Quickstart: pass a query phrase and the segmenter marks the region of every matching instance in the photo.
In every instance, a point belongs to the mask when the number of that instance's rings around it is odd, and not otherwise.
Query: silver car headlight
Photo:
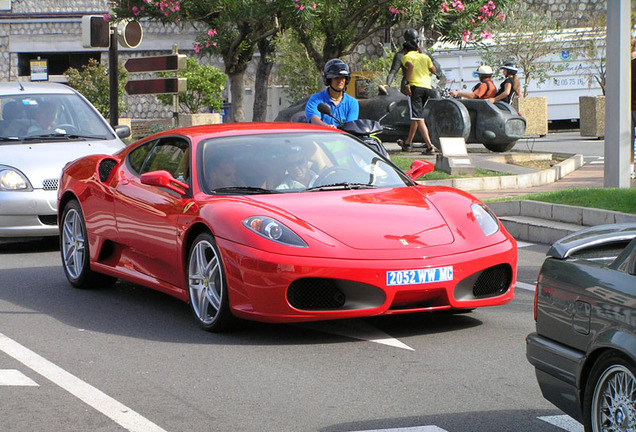
[[[262,216],[253,216],[243,220],[243,225],[253,232],[263,237],[278,243],[298,247],[307,247],[307,244],[294,232],[283,224],[270,217]]]
[[[471,205],[471,209],[474,216],[477,222],[480,226],[484,234],[487,236],[494,234],[499,231],[499,225],[498,221],[496,217],[488,208],[483,205],[475,203]]]
[[[19,191],[32,190],[32,187],[26,176],[19,171],[13,168],[9,167],[0,167],[0,191]]]

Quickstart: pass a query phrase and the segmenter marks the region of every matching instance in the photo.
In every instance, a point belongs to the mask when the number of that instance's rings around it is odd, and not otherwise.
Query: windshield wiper
[[[81,135],[73,133],[51,133],[49,134],[45,134],[33,135],[25,137],[24,136],[24,140],[52,139],[61,139],[65,138],[72,139],[99,139],[103,140],[107,138],[103,136],[85,135]]]
[[[23,140],[19,137],[13,136],[0,136],[0,141],[19,141]]]
[[[308,191],[315,191],[336,190],[343,189],[347,190],[376,188],[376,186],[364,183],[359,183],[339,182],[341,183],[336,183],[324,185],[316,186],[306,189]]]
[[[272,190],[259,187],[243,186],[231,186],[227,187],[223,187],[211,189],[213,193],[241,193],[256,194],[260,194],[281,193],[278,191]]]

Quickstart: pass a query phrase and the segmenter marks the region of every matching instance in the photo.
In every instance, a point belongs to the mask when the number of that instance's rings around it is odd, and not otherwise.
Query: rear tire
[[[90,269],[90,254],[85,221],[83,215],[80,205],[76,200],[71,200],[65,206],[60,223],[61,230],[60,235],[60,250],[63,268],[66,276],[71,285],[77,288],[90,288],[98,286],[111,285],[117,280],[115,278],[94,272]]]
[[[623,356],[615,352],[606,352],[600,356],[592,368],[585,387],[583,417],[586,432],[599,432],[609,430],[636,430],[636,367]]]

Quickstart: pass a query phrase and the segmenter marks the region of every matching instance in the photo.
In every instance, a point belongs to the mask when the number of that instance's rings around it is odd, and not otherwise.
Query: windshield
[[[83,99],[75,94],[31,94],[29,95],[10,95],[0,96],[0,111],[2,115],[0,122],[0,136],[4,139],[33,139],[39,137],[58,137],[71,136],[88,137],[94,139],[113,139],[114,137],[107,124],[100,114],[95,110]]]
[[[199,146],[198,169],[201,189],[212,194],[227,193],[231,194],[252,193],[282,193],[342,189],[354,189],[380,187],[400,187],[413,184],[409,178],[389,161],[352,137],[338,132],[295,133],[272,133],[227,137],[210,139]]]

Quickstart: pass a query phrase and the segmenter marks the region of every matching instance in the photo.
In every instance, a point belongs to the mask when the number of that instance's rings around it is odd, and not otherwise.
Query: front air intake
[[[314,278],[304,278],[296,281],[291,284],[287,292],[287,299],[290,305],[295,308],[301,310],[329,310],[340,309],[345,305],[346,297],[342,290],[339,289],[334,282],[328,279]]]
[[[478,277],[473,286],[473,294],[475,298],[488,297],[499,295],[505,293],[512,282],[512,270],[508,264],[501,264],[485,269]]]

